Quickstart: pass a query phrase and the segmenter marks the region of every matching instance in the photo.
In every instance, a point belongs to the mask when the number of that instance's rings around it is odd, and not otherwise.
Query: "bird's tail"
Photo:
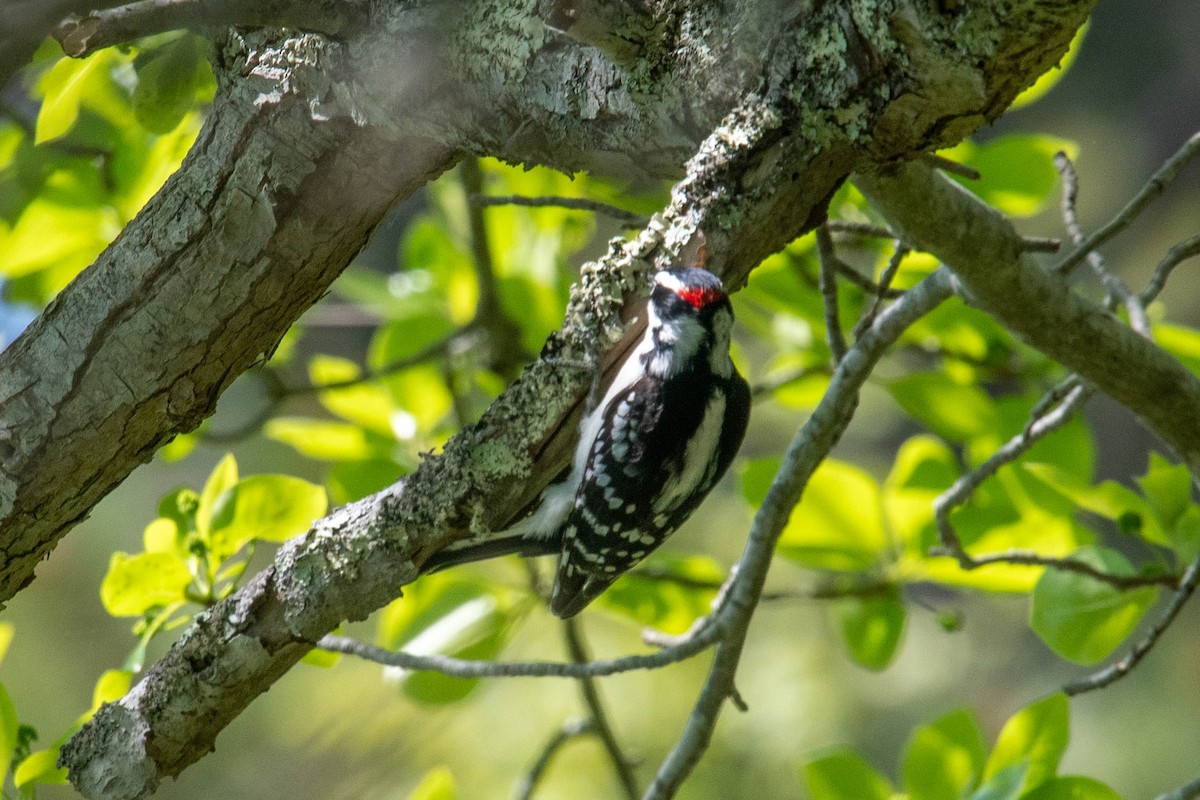
[[[426,574],[467,563],[513,554],[529,557],[557,554],[560,548],[552,540],[540,540],[517,534],[505,536],[474,543],[469,543],[456,547],[452,545],[432,555],[421,567],[421,574]]]

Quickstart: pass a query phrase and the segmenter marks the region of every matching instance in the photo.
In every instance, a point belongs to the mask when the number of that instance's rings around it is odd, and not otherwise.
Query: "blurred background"
[[[1011,713],[1088,671],[1057,659],[1028,628],[1026,598],[940,592],[913,602],[900,656],[882,672],[867,671],[848,658],[827,609],[815,601],[787,600],[765,603],[755,619],[737,683],[750,711],[725,710],[712,748],[680,796],[687,798],[806,798],[798,769],[804,761],[840,745],[853,745],[892,777],[910,730],[960,706],[975,710],[990,741]],[[569,718],[584,715],[576,685],[562,680],[496,680],[483,683],[462,703],[430,706],[407,697],[370,665],[346,659],[330,669],[298,666],[219,736],[216,751],[161,788],[161,798],[250,797],[404,798],[429,768],[450,766],[463,798],[508,798],[547,740]],[[226,451],[235,452],[243,475],[282,472],[322,482],[327,468],[279,441],[254,434],[225,441],[259,415],[265,401],[262,383],[249,375],[227,392],[205,438],[183,461],[157,461],[138,470],[57,548],[32,585],[8,604],[1,618],[17,631],[0,673],[22,720],[37,727],[44,747],[90,705],[93,684],[103,671],[121,664],[133,645],[128,621],[108,616],[97,591],[114,550],[136,551],[161,497],[182,483],[197,488]],[[1044,132],[1079,143],[1080,221],[1091,231],[1115,213],[1161,163],[1200,127],[1200,7],[1192,0],[1162,0],[1152,4],[1115,0],[1099,4],[1076,63],[1049,95],[978,133],[977,142],[1014,132]],[[1200,686],[1196,679],[1200,610],[1192,605],[1135,674],[1113,686],[1071,701],[1072,736],[1063,771],[1096,776],[1130,799],[1150,797],[1200,776]],[[660,671],[607,678],[600,683],[621,742],[643,761],[636,774],[645,783],[674,742],[706,673],[707,657]],[[1193,165],[1137,223],[1104,251],[1110,265],[1139,287],[1169,246],[1200,230],[1200,167]],[[836,455],[883,477],[897,445],[916,429],[880,388],[868,386],[861,409]],[[673,543],[684,552],[704,551],[725,566],[737,559],[752,517],[731,475]],[[361,358],[376,320],[346,301],[353,292],[335,293],[305,317],[298,351]],[[1099,474],[1126,482],[1145,468],[1149,439],[1130,416],[1101,398],[1087,408],[1099,455]],[[584,738],[561,751],[536,797],[605,799],[619,793],[598,743]],[[744,457],[778,455],[804,419],[804,413],[769,401],[757,406]],[[359,260],[360,273],[392,274],[410,223],[426,206],[422,196],[398,208]],[[611,656],[643,650],[637,625],[603,611],[587,612],[582,621],[595,655]],[[503,658],[563,658],[559,627],[541,622],[518,627]],[[1179,268],[1165,297],[1172,321],[1200,323],[1200,275],[1194,263]],[[1026,235],[1064,236],[1054,204],[1020,225]],[[780,559],[772,573],[772,586],[803,584],[804,571]],[[30,313],[14,305],[5,309],[0,336],[10,340]],[[575,266],[601,251],[612,228],[571,258]],[[524,580],[514,563],[483,568],[499,580]],[[961,629],[947,633],[936,617],[945,610],[961,614]],[[291,413],[318,413],[312,398],[292,401]],[[45,799],[74,796],[68,786],[39,789]],[[347,631],[370,639],[375,626],[369,621]],[[264,547],[252,564],[260,568],[271,556]],[[152,660],[168,643],[154,641]]]

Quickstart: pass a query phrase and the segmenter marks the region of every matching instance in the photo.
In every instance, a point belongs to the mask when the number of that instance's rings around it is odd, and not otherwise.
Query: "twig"
[[[613,218],[629,228],[644,228],[650,220],[635,213],[607,203],[590,199],[551,195],[541,196],[524,196],[520,195],[490,196],[479,193],[474,193],[469,196],[470,204],[478,206],[489,206],[512,205],[527,207],[555,207],[592,212]]]
[[[750,535],[727,598],[716,613],[715,621],[724,631],[706,681],[678,741],[645,794],[643,800],[662,800],[673,797],[707,748],[723,704],[734,694],[734,680],[751,618],[760,598],[778,539],[815,468],[822,463],[845,430],[857,406],[859,391],[888,347],[895,342],[908,326],[952,295],[950,273],[944,266],[933,273],[881,313],[873,326],[855,344],[839,364],[825,395],[789,446],[781,466],[752,524]]]
[[[1179,788],[1161,795],[1155,800],[1194,800],[1194,798],[1200,797],[1200,779],[1197,779]]]
[[[1125,306],[1133,329],[1147,338],[1151,338],[1150,324],[1140,299],[1132,293],[1123,280],[1107,268],[1103,258],[1097,250],[1086,253],[1086,259],[1094,272],[1100,279],[1108,294],[1107,306],[1113,311],[1118,304]],[[1066,153],[1059,151],[1054,158],[1054,164],[1060,175],[1062,186],[1061,213],[1068,234],[1076,245],[1080,244],[1085,238],[1078,220],[1076,205],[1078,194],[1078,177],[1073,165]]]
[[[1134,198],[1110,221],[1085,239],[1065,258],[1053,268],[1061,274],[1068,274],[1091,252],[1130,224],[1148,204],[1161,195],[1184,167],[1200,153],[1200,132],[1191,136],[1151,177]]]
[[[827,340],[834,364],[839,363],[846,354],[847,346],[844,334],[841,328],[836,277],[838,261],[828,227],[822,226],[816,229],[816,239],[820,265],[819,285],[823,300]]]
[[[964,474],[934,501],[935,521],[939,536],[940,547],[931,549],[930,555],[945,555],[955,558],[962,569],[972,570],[995,564],[1041,566],[1083,574],[1122,589],[1150,586],[1178,587],[1178,580],[1172,576],[1120,575],[1109,573],[1076,559],[1046,557],[1030,551],[1012,550],[978,556],[967,553],[950,520],[950,514],[957,507],[964,504],[983,482],[1005,465],[1014,462],[1042,438],[1066,425],[1094,391],[1073,376],[1054,389],[1036,406],[1030,421],[1022,431],[1007,442],[978,467]]]
[[[961,163],[933,153],[923,153],[920,159],[936,169],[971,180],[980,180],[983,176],[978,170]]]
[[[891,229],[882,226],[845,220],[828,220],[825,224],[831,232],[853,234],[878,238],[895,239],[896,235]]]
[[[530,800],[537,785],[548,768],[553,758],[563,746],[572,740],[595,732],[595,724],[590,720],[572,720],[567,722],[549,739],[527,774],[523,778],[517,786],[515,794],[516,800]]]
[[[487,332],[488,367],[511,380],[515,378],[519,368],[532,357],[523,346],[520,326],[506,313],[500,299],[484,210],[481,205],[469,203],[467,211],[474,268],[479,292],[474,322]],[[478,159],[466,158],[460,164],[460,174],[463,187],[468,197],[479,195],[482,190],[483,178]]]
[[[686,640],[652,654],[638,655],[582,663],[540,662],[500,662],[481,660],[467,660],[437,655],[422,656],[400,651],[389,651],[347,637],[328,635],[318,641],[317,646],[326,650],[351,655],[384,665],[415,671],[435,671],[454,677],[477,678],[548,677],[573,678],[604,676],[638,670],[657,669],[689,658],[705,650],[722,636],[722,627],[715,619]]]
[[[1150,651],[1174,620],[1182,608],[1194,593],[1200,582],[1200,556],[1189,565],[1182,577],[1166,608],[1140,641],[1135,644],[1126,655],[1116,662],[1086,678],[1071,683],[1064,687],[1064,692],[1068,695],[1075,695],[1102,688],[1129,674]]]
[[[1062,245],[1062,241],[1056,238],[1046,237],[1024,236],[1021,240],[1024,250],[1031,252],[1041,252],[1056,253],[1060,251]]]
[[[869,328],[877,316],[888,293],[892,291],[890,287],[903,261],[911,251],[903,242],[897,239],[894,243],[893,253],[881,274],[875,296],[870,308],[855,326],[854,333],[856,337]]]
[[[290,27],[336,35],[361,14],[351,4],[311,2],[271,3],[246,3],[239,0],[140,0],[109,9],[95,10],[81,18],[73,16],[64,20],[53,33],[68,56],[83,57],[97,50],[150,35],[181,29],[196,31],[233,25]]]
[[[1145,288],[1139,295],[1140,302],[1145,305],[1153,301],[1161,291],[1174,268],[1184,260],[1200,255],[1200,235],[1196,235],[1172,247],[1165,258],[1158,264],[1154,275]]]
[[[590,676],[580,676],[578,682],[582,698],[587,707],[597,735],[609,757],[626,797],[630,800],[637,800],[639,792],[629,761],[624,755],[603,705],[594,678]],[[590,661],[583,639],[578,620],[574,617],[563,621],[564,635],[570,658],[575,664],[584,664]]]
[[[756,399],[762,395],[771,393],[789,384],[803,379],[814,374],[830,374],[830,368],[823,366],[804,366],[777,376],[765,379],[753,385],[751,391],[752,396]]]

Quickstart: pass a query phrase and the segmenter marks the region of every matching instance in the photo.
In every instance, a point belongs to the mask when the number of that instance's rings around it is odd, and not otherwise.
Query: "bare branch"
[[[1076,246],[1072,252],[1055,266],[1054,270],[1063,275],[1068,274],[1091,252],[1125,228],[1155,199],[1160,196],[1188,163],[1200,153],[1200,133],[1195,133],[1154,173],[1144,186],[1115,217]]]
[[[466,660],[436,655],[421,656],[408,653],[386,650],[342,636],[326,635],[317,644],[322,649],[354,656],[384,665],[415,671],[436,671],[454,677],[469,678],[555,677],[576,679],[587,677],[597,677],[639,670],[658,669],[692,657],[710,647],[722,634],[720,624],[714,621],[697,631],[685,641],[655,653],[576,663],[544,662],[499,662],[480,660]]]
[[[854,331],[855,336],[859,335],[873,323],[879,312],[885,299],[894,291],[890,287],[903,261],[911,251],[911,250],[899,240],[895,240],[893,253],[881,274],[872,305],[856,325]]]
[[[494,196],[479,194],[473,194],[468,197],[472,204],[483,206],[491,206],[512,205],[528,207],[555,207],[592,212],[610,217],[622,223],[628,228],[643,229],[649,223],[648,219],[617,206],[591,199],[550,195],[542,196],[530,196],[514,195]]]
[[[1021,246],[1020,239],[1007,219],[952,182],[916,162],[899,167],[894,177],[859,175],[855,182],[882,213],[903,232],[906,241],[936,255],[954,270],[971,302],[981,306],[1019,336],[1140,416],[1195,471],[1200,469],[1200,428],[1191,421],[1200,418],[1200,379],[1173,357],[1124,325],[1107,310],[1071,291],[1060,272],[1045,271]],[[1178,154],[1151,185],[1159,186],[1178,169],[1183,159]],[[1200,139],[1197,135],[1193,149],[1200,150]],[[1105,227],[1106,236],[1115,231],[1112,225]],[[1100,240],[1092,236],[1087,250]]]
[[[185,29],[200,33],[227,26],[275,26],[336,35],[365,14],[365,9],[355,3],[324,3],[317,0],[295,0],[247,3],[242,0],[138,0],[124,5],[92,11],[83,17],[71,16],[61,22],[54,34],[66,54],[73,57],[83,57],[100,49],[158,33]]]
[[[930,166],[943,172],[957,175],[969,180],[982,180],[982,174],[977,170],[964,164],[934,153],[926,153],[921,156],[922,160]]]
[[[833,362],[835,366],[845,356],[847,345],[841,326],[838,304],[838,293],[835,275],[839,268],[839,263],[828,228],[822,225],[815,232],[820,265],[819,284],[824,306],[826,333],[826,339],[831,352]]]
[[[591,719],[581,719],[567,722],[549,739],[528,772],[518,784],[515,794],[517,800],[530,800],[537,785],[553,758],[563,746],[576,738],[595,733],[595,724]]]
[[[1194,800],[1194,798],[1200,797],[1200,778],[1174,790],[1161,795],[1155,800]]]
[[[1151,338],[1150,324],[1144,307],[1139,298],[1133,295],[1123,280],[1107,268],[1103,258],[1097,250],[1086,253],[1086,258],[1093,271],[1101,280],[1108,294],[1107,306],[1113,311],[1119,305],[1124,305],[1130,318],[1131,327],[1144,337]],[[1061,177],[1062,187],[1061,211],[1064,223],[1073,242],[1078,246],[1085,238],[1078,220],[1076,205],[1078,193],[1078,179],[1074,167],[1066,153],[1060,151],[1054,158],[1054,163]]]
[[[597,735],[607,753],[623,791],[629,800],[637,800],[639,792],[630,761],[625,755],[617,739],[600,697],[598,688],[593,677],[584,675],[577,678],[582,698],[588,710]],[[584,642],[580,623],[577,618],[570,618],[562,621],[566,644],[573,663],[578,664],[588,663],[590,659]]]
[[[1106,687],[1131,672],[1150,651],[1172,623],[1200,584],[1200,556],[1189,565],[1178,583],[1178,587],[1172,595],[1167,606],[1141,640],[1136,643],[1127,654],[1116,662],[1086,678],[1068,684],[1063,690],[1068,695],[1075,695]]]
[[[1172,247],[1165,258],[1157,265],[1154,275],[1140,295],[1140,299],[1143,304],[1147,304],[1153,301],[1162,290],[1172,271],[1183,261],[1200,255],[1200,233]]]

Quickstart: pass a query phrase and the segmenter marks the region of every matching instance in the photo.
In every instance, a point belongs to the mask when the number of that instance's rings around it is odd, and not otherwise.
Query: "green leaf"
[[[883,527],[880,491],[873,478],[863,470],[846,463],[828,459],[815,472],[780,539],[777,551],[781,556],[811,568],[841,570],[860,570],[872,568],[887,551],[887,538]]]
[[[944,373],[917,373],[891,381],[887,386],[889,393],[908,413],[935,433],[953,442],[963,442],[990,429],[997,422],[993,403],[987,395],[975,385],[959,384]]]
[[[1050,780],[1021,796],[1021,800],[1122,800],[1121,796],[1100,781],[1089,777],[1062,777]]]
[[[133,674],[130,670],[115,670],[111,669],[105,671],[98,680],[94,688],[91,710],[94,714],[104,703],[115,702],[127,694],[131,685]]]
[[[264,436],[289,445],[306,457],[326,461],[354,461],[373,457],[386,456],[395,444],[394,440],[370,432],[358,425],[350,423],[294,417],[280,417],[268,420],[263,429]]]
[[[965,140],[956,146],[939,154],[974,168],[981,173],[982,179],[974,180],[950,176],[984,201],[1011,216],[1023,217],[1038,213],[1046,204],[1058,185],[1059,177],[1053,161],[1056,152],[1063,151],[1074,158],[1079,148],[1074,142],[1042,134],[1010,134],[981,145]]]
[[[985,780],[991,780],[1019,764],[1024,770],[1023,788],[1032,788],[1050,779],[1055,775],[1069,739],[1069,716],[1068,701],[1065,694],[1056,693],[1026,707],[1009,718],[1002,729],[988,759],[984,772]]]
[[[184,600],[184,591],[193,578],[186,565],[175,553],[140,553],[134,556],[117,551],[108,563],[108,572],[100,586],[100,599],[108,613],[115,617],[139,617],[154,607]]]
[[[18,789],[34,784],[63,785],[67,783],[67,769],[56,767],[61,748],[57,747],[41,750],[31,754],[16,767],[14,774],[14,784]]]
[[[1037,583],[1032,596],[1030,625],[1052,650],[1065,659],[1080,664],[1094,664],[1107,656],[1125,640],[1158,597],[1158,589],[1147,587],[1124,591],[1085,575],[1063,570],[1048,569]],[[1086,547],[1071,556],[1111,574],[1128,576],[1134,573],[1128,561],[1118,552],[1103,547]]]
[[[396,435],[391,422],[394,406],[388,392],[376,382],[361,381],[345,387],[319,392],[318,397],[323,406],[338,416],[389,437]],[[349,360],[326,355],[315,355],[309,363],[309,376],[315,386],[320,386],[361,380],[361,371],[355,363]]]
[[[162,517],[158,517],[145,527],[143,534],[143,547],[146,552],[157,553],[178,553],[181,544],[178,526],[174,520]]]
[[[839,601],[837,609],[842,635],[851,656],[857,663],[869,669],[880,670],[889,665],[896,653],[905,628],[906,609],[897,592],[889,596],[852,598]]]
[[[883,502],[889,528],[904,543],[910,555],[919,559],[923,558],[936,537],[934,529],[933,501],[954,483],[960,472],[954,453],[941,441],[931,436],[919,435],[906,440],[898,450],[891,470],[884,483]]]
[[[1083,40],[1089,28],[1089,23],[1085,22],[1076,33],[1071,42],[1067,51],[1056,67],[1051,68],[1040,76],[1032,85],[1019,94],[1009,107],[1010,111],[1023,107],[1040,99],[1058,83],[1076,58]]]
[[[407,795],[407,800],[457,800],[458,792],[453,776],[449,769],[445,767],[437,767],[427,773],[420,783]]]
[[[1193,328],[1173,325],[1161,324],[1153,326],[1153,332],[1155,343],[1178,359],[1190,370],[1200,376],[1200,331]]]
[[[13,638],[15,634],[15,627],[12,623],[6,622],[0,622],[0,663],[4,660]]]
[[[658,552],[648,560],[642,570],[628,573],[620,579],[596,601],[599,606],[633,619],[641,626],[648,626],[667,633],[678,634],[687,631],[697,618],[709,612],[717,590],[686,585],[687,583],[720,585],[724,578],[721,569],[713,559],[700,556],[676,556]],[[653,570],[660,577],[649,577],[644,570]]]
[[[1168,531],[1173,528],[1191,504],[1192,487],[1190,471],[1183,465],[1173,465],[1156,453],[1150,452],[1147,474],[1137,480],[1147,501],[1163,528]]]
[[[903,782],[911,800],[958,800],[974,788],[983,769],[985,754],[981,731],[973,714],[967,710],[957,710],[930,724],[917,729],[910,740],[903,762]]]
[[[207,540],[210,529],[212,518],[218,498],[227,490],[234,486],[238,480],[238,470],[236,462],[232,454],[226,454],[211,472],[199,496],[195,513],[195,524],[197,532]]]
[[[15,706],[4,686],[0,684],[0,785],[4,785],[12,759],[18,743],[18,737],[19,721],[17,717]]]
[[[78,119],[82,94],[91,77],[113,66],[113,57],[109,51],[102,50],[84,59],[63,57],[39,80],[38,88],[44,96],[35,127],[35,143],[39,144],[59,138],[69,132]]]
[[[856,753],[851,751],[842,751],[808,762],[804,767],[804,777],[813,800],[889,800],[893,794],[890,782],[875,770]]]
[[[241,480],[220,495],[214,506],[209,536],[209,546],[218,561],[228,558],[251,540],[281,542],[308,530],[313,521],[324,515],[328,505],[325,490],[317,485],[288,475],[256,475]]]
[[[1091,486],[1081,484],[1077,476],[1049,465],[1029,463],[1022,466],[1025,471],[1066,497],[1077,506],[1110,520],[1121,522],[1123,526],[1132,524],[1134,530],[1147,540],[1161,544],[1169,544],[1168,538],[1150,504],[1132,490],[1114,481],[1107,481]]]
[[[1016,800],[1020,797],[1027,769],[1027,761],[1015,764],[1011,764],[985,780],[974,793],[970,795],[970,800]]]
[[[204,54],[205,46],[201,37],[184,34],[160,47],[140,53],[133,63],[139,80],[133,92],[133,108],[138,121],[142,126],[153,133],[166,134],[174,130],[197,102],[196,89],[202,84],[204,72],[208,69]]]

